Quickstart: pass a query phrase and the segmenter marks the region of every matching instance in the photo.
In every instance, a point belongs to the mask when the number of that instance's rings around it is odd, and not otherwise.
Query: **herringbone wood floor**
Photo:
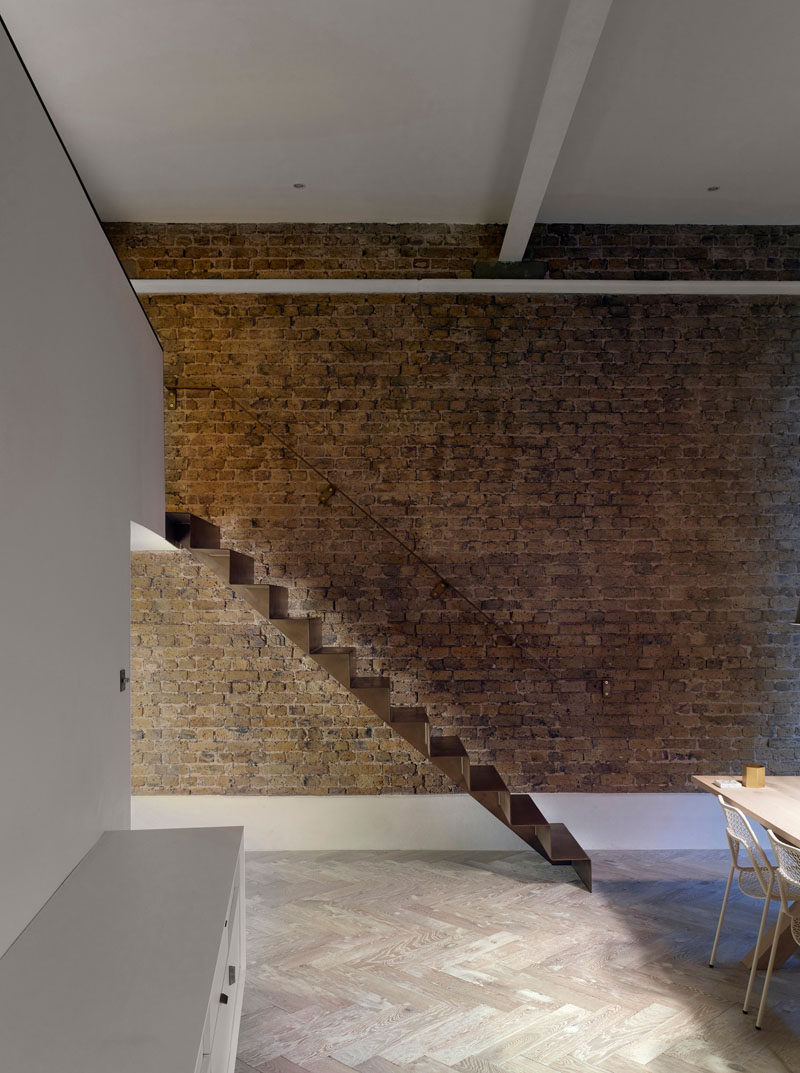
[[[529,853],[363,853],[259,853],[247,855],[248,971],[237,1073],[399,1073],[550,1073],[729,1073],[800,1073],[800,958],[793,958],[775,976],[763,1032],[754,1031],[754,1017],[740,1014],[747,973],[738,962],[756,936],[760,904],[741,896],[733,898],[714,971],[706,966],[727,873],[727,854],[672,853],[619,855],[595,860],[596,893],[586,894],[570,869],[555,869]]]

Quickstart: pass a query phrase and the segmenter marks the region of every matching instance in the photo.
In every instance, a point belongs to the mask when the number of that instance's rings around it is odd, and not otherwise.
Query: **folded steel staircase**
[[[190,550],[197,560],[207,566],[266,619],[382,720],[532,848],[554,865],[571,865],[587,888],[591,891],[591,860],[563,824],[549,823],[528,795],[510,792],[493,765],[472,765],[459,736],[432,736],[427,711],[420,707],[396,707],[391,704],[390,680],[386,678],[358,678],[351,675],[352,649],[324,646],[321,642],[321,619],[308,617],[292,618],[288,617],[288,589],[270,584],[254,584],[254,560],[249,556],[220,546],[219,527],[189,513],[171,512],[166,515],[166,537],[176,546]]]

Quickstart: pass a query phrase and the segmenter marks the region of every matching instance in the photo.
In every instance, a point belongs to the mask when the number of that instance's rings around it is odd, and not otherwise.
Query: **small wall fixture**
[[[171,386],[165,386],[167,408],[174,411],[177,407],[177,387],[173,385]]]
[[[611,694],[611,679],[606,678],[601,681],[602,697],[609,697]]]
[[[325,506],[336,492],[336,488],[332,485],[329,484],[320,494],[319,499],[319,504]]]
[[[444,580],[440,579],[433,587],[430,594],[432,598],[437,598],[442,597],[448,587],[447,583]]]

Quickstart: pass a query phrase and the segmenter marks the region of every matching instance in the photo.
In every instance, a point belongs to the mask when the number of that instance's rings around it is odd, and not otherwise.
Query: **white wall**
[[[147,829],[191,826],[244,825],[246,850],[517,850],[525,848],[520,840],[467,795],[409,795],[299,796],[179,795],[135,796],[132,800],[132,827]],[[532,795],[547,819],[565,823],[586,851],[613,850],[726,849],[723,820],[718,803],[711,794],[556,794]]]
[[[119,692],[119,669],[129,667],[129,547],[131,519],[163,533],[163,446],[160,349],[4,30],[0,27],[0,505],[0,954],[4,951],[105,828],[128,826],[129,818],[129,694]]]

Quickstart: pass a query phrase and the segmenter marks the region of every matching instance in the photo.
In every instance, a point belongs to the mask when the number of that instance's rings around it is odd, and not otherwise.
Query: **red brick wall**
[[[192,793],[301,794],[449,791],[452,786],[438,770],[395,736],[309,660],[300,655],[213,575],[184,552],[174,554],[138,553],[132,557],[132,788],[134,793]]]
[[[474,261],[497,258],[505,229],[497,225],[383,224],[141,224],[109,223],[105,228],[131,278],[288,278],[297,276],[362,277],[471,277]],[[525,256],[547,261],[551,278],[703,278],[793,279],[800,277],[800,227],[710,227],[698,225],[547,225],[536,225]]]
[[[383,278],[412,277],[470,277],[474,260],[496,258],[502,239],[502,226],[421,224],[394,225],[368,224],[142,224],[111,223],[104,226],[130,278],[202,278],[206,276],[230,278],[285,278],[298,276],[337,277],[362,276]]]
[[[461,733],[476,762],[495,762],[514,790],[685,790],[689,772],[731,769],[754,757],[776,772],[797,772],[800,634],[789,627],[798,600],[799,367],[797,346],[798,302],[789,298],[444,297],[151,297],[143,304],[164,345],[168,379],[221,383],[263,416],[262,426],[218,394],[180,390],[177,410],[167,412],[168,499],[220,524],[228,544],[257,555],[270,576],[290,584],[295,610],[324,614],[330,643],[355,644],[363,655],[360,670],[392,673],[396,703],[426,703],[438,730]],[[444,788],[438,774],[376,729],[368,738],[369,717],[270,635],[265,644],[254,616],[203,572],[203,592],[192,595],[198,569],[177,556],[169,567],[146,557],[137,568],[134,634],[143,640],[136,679],[135,774],[138,787],[243,792],[338,792]],[[321,481],[269,437],[273,429],[439,568],[498,622],[494,632],[457,598],[432,599],[430,577],[338,496],[320,507]],[[518,636],[524,656],[503,643],[501,630]],[[601,697],[600,679],[611,679],[611,696]]]
[[[713,279],[790,280],[800,277],[800,227],[775,226],[619,225],[548,224],[535,226],[525,257],[547,261],[551,278]]]

